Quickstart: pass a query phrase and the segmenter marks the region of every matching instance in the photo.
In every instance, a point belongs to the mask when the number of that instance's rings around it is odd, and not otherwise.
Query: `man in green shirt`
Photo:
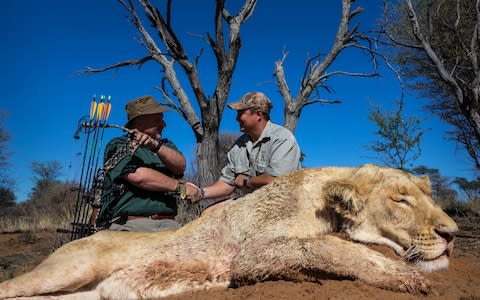
[[[156,102],[152,96],[143,96],[129,102],[126,106],[128,121],[125,127],[129,129],[129,135],[112,139],[106,146],[104,160],[112,165],[105,174],[104,185],[100,210],[97,220],[97,224],[111,224],[109,230],[132,231],[159,231],[181,227],[175,219],[177,212],[177,200],[180,195],[183,200],[186,191],[196,187],[192,184],[184,184],[181,178],[185,170],[186,162],[184,157],[177,149],[173,143],[162,137],[162,132],[166,125],[162,114],[168,110]],[[128,147],[135,150],[127,155],[122,155]]]

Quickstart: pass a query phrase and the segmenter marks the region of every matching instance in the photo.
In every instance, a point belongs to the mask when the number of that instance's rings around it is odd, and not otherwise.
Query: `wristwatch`
[[[244,188],[248,188],[249,187],[248,185],[250,178],[246,176],[245,177],[243,180],[243,184]]]
[[[156,147],[153,149],[151,150],[155,153],[159,153],[158,152],[162,145],[166,144],[168,141],[168,139],[164,138],[165,139],[161,139],[157,140],[158,143]]]

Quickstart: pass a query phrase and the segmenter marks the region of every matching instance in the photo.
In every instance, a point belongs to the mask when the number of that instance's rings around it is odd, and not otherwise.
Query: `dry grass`
[[[23,232],[28,232],[47,231],[54,230],[60,227],[68,227],[73,219],[67,216],[54,216],[50,215],[38,214],[34,213],[32,216],[5,217],[0,220],[0,233]]]
[[[31,232],[51,230],[64,226],[70,226],[70,222],[73,220],[73,216],[76,199],[75,193],[70,190],[70,185],[58,183],[45,190],[39,197],[36,197],[31,200],[12,207],[3,208],[0,214],[0,233],[19,232]]]

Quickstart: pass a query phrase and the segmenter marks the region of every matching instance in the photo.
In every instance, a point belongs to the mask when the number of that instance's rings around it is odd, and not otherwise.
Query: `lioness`
[[[83,299],[152,299],[179,293],[187,290],[234,286],[273,279],[316,280],[330,277],[357,279],[377,287],[403,292],[429,292],[430,286],[418,270],[433,271],[446,268],[458,227],[432,200],[428,178],[419,178],[399,170],[370,165],[357,168],[332,167],[300,170],[279,178],[270,184],[226,206],[216,209],[175,231],[152,233],[113,232],[105,231],[67,244],[56,251],[31,272],[0,284],[0,298],[41,295]],[[394,260],[354,241],[388,245],[403,259]],[[345,231],[352,241],[347,241],[329,233]]]

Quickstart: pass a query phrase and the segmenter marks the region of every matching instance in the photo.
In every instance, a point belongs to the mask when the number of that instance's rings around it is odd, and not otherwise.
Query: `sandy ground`
[[[236,288],[207,290],[183,294],[167,299],[194,299],[199,300],[236,299],[356,299],[445,299],[480,300],[480,218],[473,219],[459,218],[455,219],[461,228],[457,237],[454,253],[448,270],[427,274],[426,277],[432,282],[434,293],[424,296],[417,296],[378,289],[364,284],[358,281],[344,280],[323,280],[319,282],[298,282],[276,281],[264,282],[253,285]],[[0,281],[2,281],[30,270],[42,260],[61,243],[65,236],[51,232],[42,232],[38,233],[20,233],[0,234]],[[382,247],[376,247],[375,249],[388,255],[393,255],[390,250]]]

